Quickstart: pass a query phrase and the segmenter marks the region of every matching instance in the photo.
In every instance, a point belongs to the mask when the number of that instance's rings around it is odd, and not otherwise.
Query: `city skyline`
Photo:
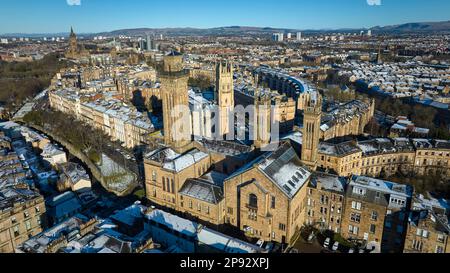
[[[276,2],[266,1],[249,1],[241,2],[233,0],[222,3],[211,2],[200,0],[191,2],[187,7],[183,1],[175,0],[169,7],[162,1],[108,1],[108,5],[102,0],[56,0],[43,2],[20,0],[3,3],[4,16],[0,19],[0,34],[22,33],[31,34],[58,33],[65,32],[72,26],[80,33],[95,33],[134,28],[177,28],[181,27],[202,28],[209,28],[229,26],[244,26],[282,28],[304,30],[363,28],[418,22],[445,21],[450,19],[445,11],[450,8],[450,2],[434,0],[430,1],[415,0],[409,1],[406,6],[403,0],[360,0],[342,1],[328,0],[314,1],[306,0],[302,1],[282,0]],[[20,20],[16,17],[17,12],[21,12]],[[404,14],[401,19],[396,15],[400,13]],[[60,23],[55,25],[55,21]]]

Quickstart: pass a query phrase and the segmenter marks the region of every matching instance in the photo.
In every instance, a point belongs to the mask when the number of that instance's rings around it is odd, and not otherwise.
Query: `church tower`
[[[73,27],[71,27],[71,31],[69,39],[69,50],[73,52],[76,52],[78,49],[77,39],[76,35],[73,30]]]
[[[302,151],[301,158],[303,163],[314,170],[316,169],[320,136],[320,131],[322,111],[322,99],[321,95],[317,92],[310,95],[306,102],[306,106],[304,111],[303,130],[303,136]]]
[[[227,62],[225,63],[219,62],[216,66],[216,85],[215,100],[217,101],[219,108],[218,135],[223,136],[229,133],[231,129],[230,126],[230,114],[234,107],[234,96],[233,73],[233,65]]]
[[[260,93],[259,92],[255,94],[255,121],[253,125],[254,135],[253,133],[254,141],[254,146],[259,149],[263,148],[270,144],[271,138],[271,127],[272,123],[271,116],[271,95],[270,90],[264,90],[264,92]]]
[[[183,69],[183,56],[177,52],[172,52],[164,57],[163,71],[160,72],[161,86],[161,90],[163,109],[164,137],[164,141],[166,145],[171,147],[178,152],[182,153],[188,149],[189,144],[191,144],[191,131],[188,95],[188,85],[189,73]]]
[[[89,56],[89,52],[85,49],[83,45],[79,45],[78,43],[76,34],[75,34],[73,29],[71,26],[71,32],[69,38],[69,47],[65,55],[67,57],[65,58],[73,59],[77,59],[81,57],[85,57]]]

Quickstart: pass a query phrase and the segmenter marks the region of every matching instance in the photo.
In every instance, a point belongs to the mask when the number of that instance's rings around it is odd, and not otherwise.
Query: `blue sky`
[[[0,4],[0,33],[44,33],[67,32],[72,24],[77,33],[87,33],[116,30],[126,28],[149,27],[153,28],[168,27],[196,27],[200,28],[239,25],[243,26],[276,27],[304,29],[367,27],[413,22],[450,20],[450,1],[446,0],[2,0]],[[381,2],[381,5],[369,5],[368,2]],[[69,5],[74,3],[79,5]]]

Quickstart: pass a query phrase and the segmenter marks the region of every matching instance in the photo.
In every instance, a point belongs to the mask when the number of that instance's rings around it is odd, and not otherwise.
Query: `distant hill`
[[[267,34],[275,32],[295,32],[299,30],[287,29],[264,27],[265,28],[258,27],[236,26],[228,26],[226,27],[222,27],[202,29],[198,28],[145,28],[127,29],[117,30],[110,32],[99,33],[95,35],[99,35],[106,36],[111,35],[140,36],[148,34],[154,34],[154,33],[166,35],[185,36],[205,35],[209,36],[224,35],[236,35],[259,34]]]
[[[450,33],[450,21],[444,21],[440,22],[432,22],[410,23],[403,24],[381,27],[378,26],[371,29],[375,32],[388,33],[423,33],[427,32],[432,33],[442,32],[446,33]]]
[[[115,35],[138,36],[155,33],[168,35],[183,36],[193,36],[198,35],[213,36],[217,36],[221,35],[225,36],[230,35],[263,35],[278,32],[289,32],[294,33],[300,31],[306,33],[325,33],[348,32],[357,32],[368,29],[363,28],[347,29],[333,29],[311,30],[304,30],[285,28],[257,27],[241,26],[228,26],[226,27],[221,27],[204,29],[194,28],[162,28],[164,29],[148,28],[128,29],[96,34],[99,35]],[[446,21],[442,22],[433,22],[411,23],[388,26],[378,26],[371,28],[374,34],[379,33],[395,34],[416,33],[450,33],[450,21]]]
[[[207,28],[203,29],[199,28],[141,28],[114,30],[115,31],[92,34],[83,33],[78,35],[87,37],[96,36],[116,36],[120,35],[131,36],[144,36],[148,34],[160,34],[174,36],[219,36],[262,35],[268,35],[276,32],[293,33],[300,31],[306,34],[329,33],[339,33],[337,32],[353,33],[368,30],[365,28],[329,29],[303,30],[288,28],[256,27],[246,26],[224,26],[226,27]],[[445,21],[441,22],[432,22],[410,23],[387,26],[378,26],[371,28],[374,34],[380,33],[393,34],[418,33],[450,33],[450,21]],[[67,36],[69,33],[51,34],[31,34],[15,33],[13,34],[5,34],[1,36],[18,37],[38,37]]]

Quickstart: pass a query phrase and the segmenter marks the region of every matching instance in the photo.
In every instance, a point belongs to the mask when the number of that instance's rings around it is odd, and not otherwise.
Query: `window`
[[[352,201],[352,209],[359,210],[361,210],[362,206],[360,202],[358,202]]]
[[[350,221],[351,220],[353,222],[360,223],[361,219],[361,214],[355,213],[351,213]]]
[[[16,226],[13,228],[14,234],[14,236],[17,236],[15,237],[19,236],[19,228],[20,227]]]
[[[428,238],[429,236],[429,232],[427,230],[417,229],[416,231],[416,235],[424,238]]]
[[[421,241],[413,240],[412,244],[412,248],[415,250],[422,251],[422,243]]]
[[[370,226],[370,233],[375,234],[376,230],[376,226],[372,224]]]
[[[442,246],[436,246],[436,250],[435,253],[444,253],[444,250]]]
[[[12,217],[11,220],[12,224],[18,223],[17,222],[17,221],[16,217]]]
[[[152,170],[152,181],[156,181],[157,179],[156,171],[154,170]]]
[[[249,197],[249,206],[253,208],[257,208],[258,206],[258,200],[256,195],[254,194],[250,194]]]
[[[353,189],[353,193],[356,194],[361,195],[365,195],[365,190],[361,188],[355,187]]]
[[[202,204],[198,203],[197,208],[197,209],[200,213],[201,209],[201,205]]]
[[[376,221],[378,220],[378,215],[377,211],[372,211],[371,218],[371,220]]]
[[[189,208],[192,209],[193,207],[193,205],[192,200],[189,200]]]
[[[29,220],[25,222],[26,229],[29,230],[31,229],[31,223]]]
[[[275,209],[276,205],[276,200],[274,196],[272,196],[271,203],[271,208],[274,209]]]
[[[437,236],[437,242],[442,243],[444,243],[445,239],[444,235],[440,234]]]
[[[312,189],[308,189],[308,195],[312,195],[313,191]]]
[[[284,231],[286,231],[286,225],[285,224],[281,224],[280,222],[279,226],[279,230]]]
[[[175,188],[174,181],[175,180],[171,179],[171,185],[172,193],[175,193]]]
[[[29,212],[27,211],[24,212],[24,217],[27,218],[29,217]]]
[[[253,221],[257,221],[257,214],[255,210],[249,210],[248,219]]]
[[[206,214],[209,215],[210,213],[210,208],[208,205],[206,208]]]
[[[166,191],[166,181],[164,176],[162,179],[163,191]]]
[[[349,225],[349,233],[351,234],[358,235],[359,229],[359,228],[355,226]]]
[[[38,214],[40,212],[40,208],[39,207],[35,207],[35,210]]]
[[[233,208],[229,207],[227,209],[228,214],[233,214]]]

